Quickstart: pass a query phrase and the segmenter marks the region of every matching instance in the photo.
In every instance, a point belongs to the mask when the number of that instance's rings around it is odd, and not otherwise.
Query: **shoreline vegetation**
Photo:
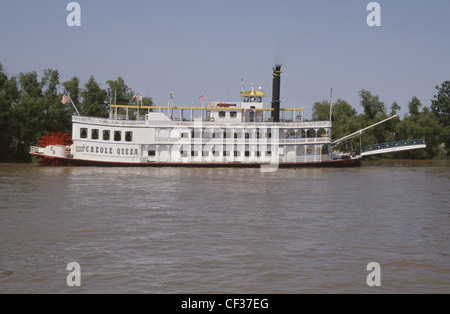
[[[42,136],[51,132],[65,132],[71,134],[71,120],[74,110],[70,102],[63,104],[61,100],[65,90],[69,93],[72,100],[76,105],[81,115],[86,116],[108,117],[110,101],[117,104],[129,104],[136,92],[127,86],[122,76],[106,82],[106,88],[102,88],[93,75],[83,85],[75,75],[70,81],[60,82],[58,70],[46,69],[40,76],[34,71],[22,73],[17,76],[8,76],[0,62],[0,162],[32,162],[28,147],[35,145]],[[345,152],[350,147],[358,154],[361,146],[411,139],[426,139],[426,149],[406,151],[375,158],[442,160],[450,158],[450,80],[436,86],[436,93],[427,106],[415,96],[405,105],[409,110],[408,114],[388,121],[365,132],[361,138],[361,143],[359,138],[335,148]],[[345,100],[339,99],[332,104],[332,139],[338,139],[400,112],[401,106],[395,101],[389,107],[370,91],[364,90],[359,91],[360,101],[359,106],[363,107],[363,113],[358,114],[356,109]],[[313,103],[312,121],[330,120],[330,105],[328,100]],[[153,106],[153,99],[146,95],[142,100],[143,106]]]

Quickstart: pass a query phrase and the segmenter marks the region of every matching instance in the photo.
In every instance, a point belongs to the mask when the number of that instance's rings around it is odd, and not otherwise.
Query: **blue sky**
[[[252,82],[266,91],[267,101],[271,101],[272,83],[272,68],[275,63],[282,63],[281,98],[283,107],[306,107],[305,117],[310,119],[313,102],[328,99],[332,87],[334,99],[343,98],[361,113],[358,91],[364,88],[379,96],[389,109],[394,100],[402,107],[401,114],[407,113],[407,103],[415,95],[428,107],[435,93],[435,86],[450,79],[450,0],[391,0],[377,1],[381,7],[381,27],[369,27],[366,22],[368,0],[306,0],[167,0],[161,1],[78,0],[81,7],[81,27],[69,27],[66,23],[68,0],[1,0],[0,5],[0,60],[9,76],[36,70],[40,75],[47,68],[59,70],[61,82],[78,75],[84,85],[91,74],[105,89],[106,81],[121,76],[134,91],[153,98],[156,105],[166,105],[170,92],[175,94],[175,105],[185,106],[200,105],[199,97],[204,91],[207,101],[238,101],[242,77],[247,88]]]

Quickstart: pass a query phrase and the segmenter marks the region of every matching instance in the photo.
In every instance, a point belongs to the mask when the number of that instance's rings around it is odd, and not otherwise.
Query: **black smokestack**
[[[281,65],[276,65],[273,69],[273,86],[272,107],[273,109],[272,114],[272,118],[273,122],[279,122],[280,112],[280,81],[281,69]]]

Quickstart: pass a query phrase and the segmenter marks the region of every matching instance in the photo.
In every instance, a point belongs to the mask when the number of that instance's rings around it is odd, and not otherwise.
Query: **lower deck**
[[[70,150],[70,154],[66,157],[71,157],[75,159],[84,160],[111,162],[138,163],[214,163],[270,163],[276,160],[278,163],[301,162],[320,162],[329,160],[329,146],[321,143],[290,144],[272,143],[251,143],[247,144],[223,143],[189,143],[163,144],[134,144],[124,145],[118,144],[96,143],[80,141],[75,141]]]

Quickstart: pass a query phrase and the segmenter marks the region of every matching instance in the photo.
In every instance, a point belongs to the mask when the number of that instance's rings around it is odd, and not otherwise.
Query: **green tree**
[[[431,105],[430,110],[438,119],[443,125],[443,128],[441,132],[441,140],[444,145],[447,152],[447,156],[450,156],[450,81],[444,81],[440,87],[436,85],[437,93],[431,101]]]
[[[396,113],[401,110],[401,106],[399,105],[398,104],[398,103],[394,101],[391,106],[391,111],[390,116],[398,114]]]
[[[153,103],[153,101],[151,97],[143,97],[142,104],[142,106],[151,106],[155,105]]]
[[[384,103],[379,100],[379,96],[377,94],[376,96],[372,95],[370,91],[367,91],[363,89],[359,92],[361,99],[361,106],[362,106],[364,110],[364,114],[370,119],[368,120],[372,120],[375,118],[386,114],[385,110],[385,106]]]
[[[58,92],[59,84],[59,72],[56,70],[46,69],[43,73],[41,80],[42,92],[43,93],[44,109],[45,118],[42,132],[45,133],[58,131],[69,132],[71,131],[71,117],[72,107],[70,103],[63,104],[61,101],[63,95]]]
[[[312,120],[315,121],[326,121],[330,119],[330,102],[325,100],[321,102],[316,102],[313,104],[312,113]]]
[[[333,105],[332,108],[332,121],[335,122],[342,120],[345,117],[352,117],[356,116],[357,113],[355,109],[351,107],[351,105],[346,102],[346,101],[339,98]]]
[[[434,97],[431,102],[431,110],[442,123],[446,126],[450,126],[450,81],[446,81],[442,83],[441,87],[436,86],[438,93]]]
[[[41,135],[45,124],[46,105],[42,91],[42,81],[38,80],[40,79],[35,71],[27,73],[20,73],[18,77],[19,89],[18,102],[13,106],[12,117],[14,126],[13,130],[12,147],[11,152],[13,160],[30,160],[28,152],[30,146],[35,144]]]
[[[417,115],[420,113],[420,109],[422,106],[422,104],[420,100],[415,96],[414,96],[408,104],[409,111],[410,115]]]
[[[143,97],[141,106],[148,107],[153,106],[153,101],[151,97]],[[148,109],[141,109],[141,115],[142,113],[143,112],[153,111],[150,109],[150,110]]]
[[[134,92],[130,87],[128,87],[123,78],[119,76],[116,80],[109,80],[106,82],[109,88],[108,89],[109,94],[110,92],[110,96],[112,99],[112,103],[124,105],[130,104],[129,103],[135,93]]]
[[[125,82],[123,78],[119,76],[116,80],[108,80],[107,85],[109,86],[108,91],[110,95],[110,99],[111,103],[121,105],[127,105],[131,104],[132,99],[135,93]],[[125,109],[116,108],[117,111],[124,113]],[[133,118],[134,116],[134,112],[128,112],[129,116]]]
[[[8,160],[11,156],[12,142],[14,135],[13,131],[15,126],[13,118],[13,114],[12,110],[13,106],[17,103],[18,97],[18,92],[17,79],[14,77],[8,78],[1,63],[0,63],[0,161]]]
[[[83,90],[81,91],[80,95],[82,99],[82,104],[80,114],[85,116],[106,117],[109,115],[109,106],[107,102],[106,103],[107,92],[99,86],[99,85],[95,80],[94,76],[91,75],[90,79],[88,81],[84,86]]]
[[[441,122],[435,118],[434,114],[427,110],[424,111],[424,112],[407,117],[398,123],[396,129],[396,135],[398,140],[419,139],[426,139],[426,149],[414,150],[398,153],[398,156],[404,158],[423,159],[440,158],[444,157],[439,146],[443,142],[446,135],[444,129],[445,129]]]

